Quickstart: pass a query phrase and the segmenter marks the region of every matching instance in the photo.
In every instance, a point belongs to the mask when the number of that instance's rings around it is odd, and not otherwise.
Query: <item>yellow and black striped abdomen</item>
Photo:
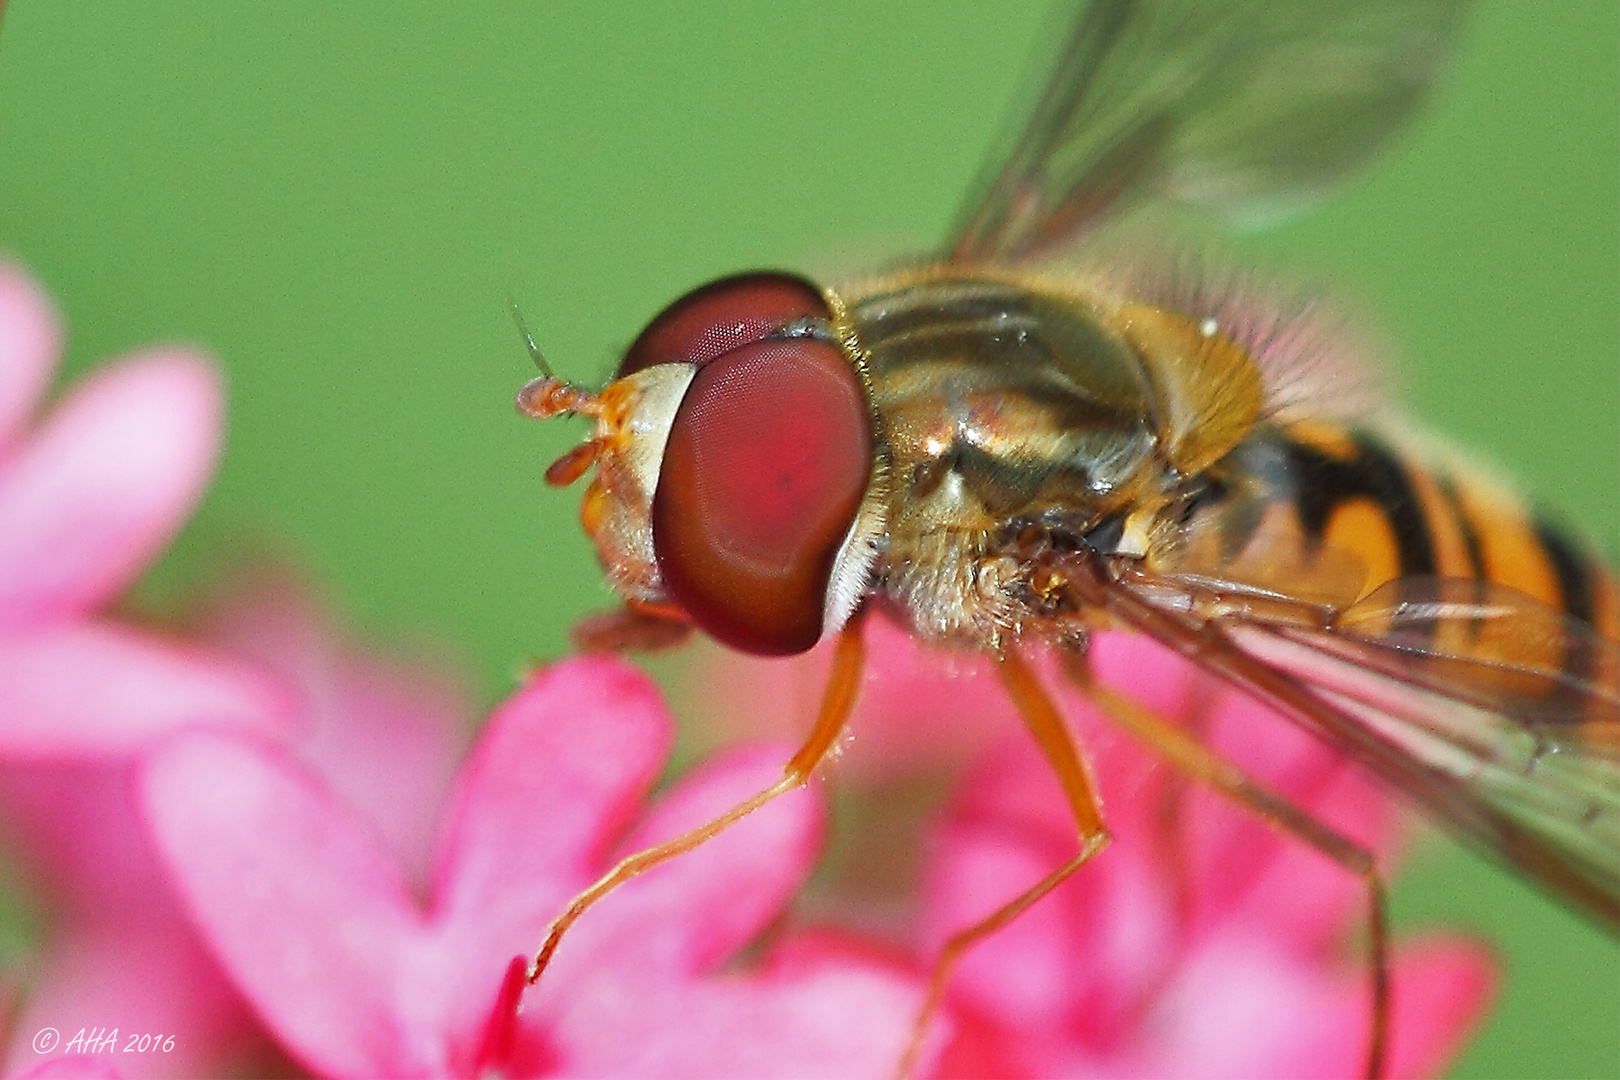
[[[1592,635],[1620,641],[1620,609],[1613,575],[1585,546],[1524,503],[1511,490],[1467,469],[1404,451],[1382,434],[1313,422],[1282,427],[1260,426],[1210,474],[1208,494],[1194,500],[1168,568],[1325,605],[1349,636],[1385,640],[1437,659],[1425,663],[1462,663],[1470,675],[1453,668],[1445,680],[1466,677],[1481,700],[1517,701],[1538,716],[1604,721],[1600,731],[1613,735],[1613,702],[1620,698],[1620,652]]]
[[[1620,611],[1613,574],[1583,544],[1545,515],[1534,510],[1508,488],[1456,467],[1432,463],[1396,450],[1393,443],[1368,432],[1299,424],[1281,433],[1295,477],[1293,492],[1306,542],[1355,552],[1369,570],[1363,595],[1396,578],[1426,576],[1487,582],[1516,590],[1597,629],[1602,635],[1620,640]]]
[[[1594,627],[1606,637],[1620,639],[1620,609],[1611,572],[1564,529],[1544,515],[1526,509],[1521,501],[1501,488],[1441,471],[1435,475],[1444,515],[1457,522],[1474,576],[1522,591]]]
[[[1612,574],[1586,547],[1503,487],[1462,468],[1424,459],[1377,433],[1314,422],[1281,427],[1261,426],[1211,472],[1209,494],[1194,501],[1170,569],[1247,584],[1344,609],[1364,597],[1434,599],[1438,594],[1466,602],[1470,594],[1506,599],[1521,594],[1540,602],[1493,624],[1476,620],[1436,621],[1447,653],[1486,660],[1498,659],[1608,681],[1615,673],[1584,670],[1592,660],[1564,634],[1527,632],[1526,621],[1558,612],[1620,641],[1620,607]]]

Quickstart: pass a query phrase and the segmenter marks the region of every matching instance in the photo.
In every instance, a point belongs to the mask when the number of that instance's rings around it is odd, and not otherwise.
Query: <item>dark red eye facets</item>
[[[652,508],[655,554],[669,594],[703,630],[723,643],[755,654],[780,655],[807,650],[820,638],[826,594],[836,555],[855,518],[869,481],[873,454],[871,425],[863,390],[851,365],[836,346],[819,340],[796,338],[759,341],[730,351],[699,370],[674,419]]]
[[[620,378],[654,364],[676,362],[703,364],[737,347],[764,339],[797,319],[831,317],[820,290],[800,277],[772,272],[757,272],[720,279],[684,295],[659,314],[629,348],[616,375]]]

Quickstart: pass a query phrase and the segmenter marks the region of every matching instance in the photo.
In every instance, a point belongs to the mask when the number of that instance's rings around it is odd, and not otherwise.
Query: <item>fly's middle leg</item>
[[[1109,839],[1089,769],[1060,713],[1023,659],[1008,648],[992,654],[997,672],[1031,734],[1055,772],[1076,823],[1080,841],[1078,852],[1068,861],[981,920],[949,937],[935,962],[927,998],[916,1019],[912,1036],[898,1072],[902,1080],[910,1077],[930,1022],[940,1007],[954,970],[967,950],[1004,927],[1069,878],[1107,845]]]

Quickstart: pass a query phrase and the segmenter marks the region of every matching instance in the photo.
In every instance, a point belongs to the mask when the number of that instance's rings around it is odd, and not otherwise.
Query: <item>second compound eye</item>
[[[686,294],[663,310],[648,326],[627,351],[616,375],[620,378],[655,364],[684,362],[702,365],[736,348],[768,337],[801,318],[830,318],[829,310],[819,290],[805,279],[778,272],[754,272],[719,279]]]
[[[702,630],[724,643],[754,654],[784,655],[809,649],[821,636],[829,584],[837,556],[853,525],[871,477],[874,437],[865,394],[854,369],[837,346],[805,337],[761,340],[732,350],[698,370],[675,417],[665,450],[652,507],[653,543],[665,589]]]

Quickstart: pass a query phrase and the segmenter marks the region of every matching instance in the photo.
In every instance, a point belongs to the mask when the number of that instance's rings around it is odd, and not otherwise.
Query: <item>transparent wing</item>
[[[1326,623],[1305,603],[1293,620],[1273,598],[1260,618],[1232,612],[1196,618],[1197,597],[1178,593],[1173,583],[1144,577],[1117,579],[1093,571],[1083,599],[1107,609],[1123,622],[1170,645],[1220,676],[1278,707],[1424,805],[1446,826],[1608,926],[1620,931],[1620,645],[1539,601],[1509,589],[1468,581],[1427,580],[1394,582]]]
[[[1049,82],[1004,160],[986,173],[980,197],[971,201],[947,257],[955,261],[1037,259],[1072,241],[1104,216],[1151,197],[1189,204],[1241,223],[1260,223],[1304,209],[1324,197],[1387,146],[1424,97],[1455,38],[1465,0],[1091,0],[1081,6]]]

